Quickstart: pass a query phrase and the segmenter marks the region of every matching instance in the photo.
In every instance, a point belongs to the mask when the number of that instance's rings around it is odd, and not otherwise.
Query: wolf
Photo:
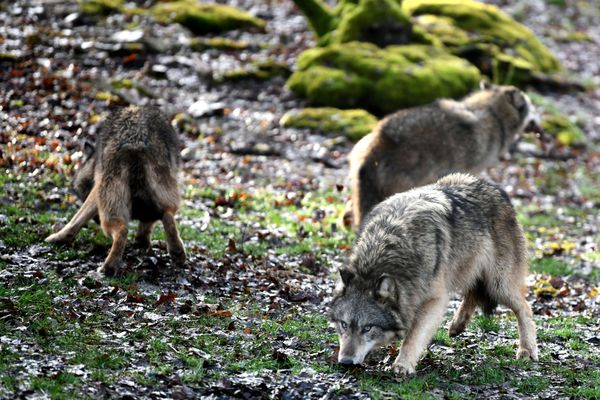
[[[351,191],[351,216],[353,228],[359,228],[363,217],[377,204],[393,194],[430,183],[452,172],[463,172],[478,174],[486,168],[495,165],[517,139],[519,134],[526,129],[542,135],[538,117],[527,95],[514,86],[485,86],[481,89],[460,101],[441,99],[429,105],[401,110],[381,120],[371,133],[362,138],[354,147],[349,155]]]
[[[138,246],[149,250],[152,230],[156,221],[161,219],[166,233],[168,250],[173,260],[179,264],[185,262],[186,256],[182,240],[179,235],[174,217],[180,203],[180,196],[178,176],[181,168],[180,143],[178,136],[163,114],[154,106],[130,106],[111,113],[99,128],[97,143],[74,177],[74,189],[85,202],[65,227],[44,239],[50,243],[70,242],[81,228],[92,218],[98,218],[102,229],[106,235],[112,238],[112,246],[108,255],[98,272],[110,275],[118,273],[126,244],[129,220],[140,220],[136,239]]]
[[[463,293],[464,297],[449,326],[450,337],[462,333],[478,306],[490,314],[498,304],[508,306],[517,316],[519,335],[518,358],[538,360],[536,332],[531,309],[526,299],[527,251],[523,231],[516,219],[515,212],[506,193],[495,185],[468,174],[451,174],[432,184],[394,195],[377,205],[368,216],[351,254],[348,266],[340,270],[340,278],[330,306],[329,317],[338,332],[340,346],[338,360],[340,364],[361,364],[372,349],[386,344],[395,339],[403,339],[399,354],[392,367],[400,374],[413,374],[420,356],[444,318],[451,292]]]

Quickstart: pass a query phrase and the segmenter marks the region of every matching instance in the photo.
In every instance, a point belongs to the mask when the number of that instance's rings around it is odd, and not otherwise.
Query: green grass
[[[267,254],[296,256],[301,255],[311,255],[322,263],[327,263],[323,253],[349,247],[354,237],[353,233],[340,226],[339,222],[344,211],[344,202],[339,192],[334,188],[313,193],[298,192],[293,195],[276,194],[270,189],[260,189],[252,193],[205,188],[197,189],[187,190],[185,197],[189,202],[201,199],[209,203],[216,203],[212,207],[210,222],[200,229],[197,222],[206,220],[206,211],[184,206],[181,210],[179,227],[182,238],[186,244],[195,243],[207,249],[207,254],[216,258],[221,257],[230,250],[231,240],[235,245],[236,251],[259,258]],[[165,239],[163,228],[158,226],[154,234],[154,239]],[[227,213],[230,208],[237,218],[225,219],[219,218],[220,214]],[[311,273],[308,269],[301,265],[302,272]]]
[[[52,377],[44,377],[37,376],[32,378],[30,383],[32,390],[42,391],[48,393],[52,399],[72,399],[75,394],[74,388],[80,385],[80,379],[73,374],[61,372]]]
[[[529,267],[530,271],[540,273],[544,273],[553,276],[567,276],[572,274],[573,270],[568,263],[563,260],[556,258],[549,257],[540,259],[537,258],[532,260]]]
[[[143,386],[161,388],[176,372],[183,383],[194,386],[242,372],[269,374],[284,370],[296,375],[307,366],[326,375],[345,371],[329,360],[338,338],[324,315],[293,306],[271,313],[249,293],[222,298],[207,294],[198,301],[217,309],[232,311],[232,317],[216,316],[204,311],[182,318],[172,318],[155,325],[139,322],[128,326],[122,341],[125,347],[116,344],[110,335],[120,331],[114,325],[130,321],[108,313],[101,307],[108,299],[93,291],[78,293],[79,277],[65,278],[45,268],[43,277],[20,278],[8,286],[0,285],[0,297],[10,297],[18,311],[17,322],[25,324],[26,330],[15,331],[16,321],[0,318],[0,333],[30,343],[48,354],[64,356],[66,365],[83,364],[90,374],[86,380],[109,385],[126,377]],[[432,347],[417,366],[417,376],[402,379],[371,364],[367,369],[352,372],[360,388],[374,398],[394,398],[413,399],[428,398],[428,391],[441,388],[449,399],[475,398],[474,394],[454,393],[452,384],[498,387],[507,383],[525,398],[544,390],[555,375],[565,379],[560,395],[578,398],[598,398],[598,373],[586,371],[567,372],[578,365],[570,359],[559,365],[543,344],[550,343],[590,362],[600,362],[581,332],[594,329],[596,322],[583,316],[570,318],[539,318],[538,333],[543,367],[515,359],[517,344],[516,321],[511,313],[506,316],[476,316],[467,329],[469,334],[450,339],[444,327],[437,330],[432,342],[447,348]],[[262,188],[248,194],[205,187],[200,189],[189,188],[179,217],[181,234],[187,247],[204,247],[208,256],[218,260],[229,252],[229,239],[234,241],[238,251],[258,259],[268,253],[295,256],[312,254],[326,266],[331,254],[342,255],[341,249],[351,245],[354,236],[337,225],[344,210],[344,194],[332,188],[315,192],[286,192],[280,189]],[[7,246],[21,248],[40,243],[56,221],[68,219],[76,210],[76,205],[67,202],[48,205],[44,197],[50,187],[65,185],[64,178],[49,173],[31,183],[26,177],[0,175],[0,199],[19,193],[19,206],[2,206],[1,212],[9,223],[0,225],[0,236]],[[21,355],[0,344],[0,386],[11,392],[19,386],[58,398],[77,397],[83,378],[64,372],[42,377],[34,377],[25,383],[16,377],[15,363]],[[110,242],[95,223],[90,223],[77,237],[73,245],[53,246],[47,258],[57,261],[87,259],[90,246],[108,246]],[[520,220],[533,238],[541,227],[549,232],[565,223],[551,212],[541,212],[533,207],[518,207]],[[564,277],[576,272],[566,260],[555,256],[533,258],[530,271]],[[101,284],[132,294],[139,293],[146,283],[138,272],[106,279]],[[75,302],[86,314],[86,319],[70,319],[60,300],[65,298]],[[274,354],[272,343],[287,337],[295,343],[289,355]],[[212,217],[204,231],[196,224],[206,215],[197,206],[198,200],[207,206]],[[579,219],[588,216],[581,209],[565,208],[562,215]],[[155,299],[148,296],[136,305],[151,311]],[[153,240],[164,240],[163,228],[158,223]],[[148,367],[144,372],[128,370],[129,363]],[[219,196],[228,201],[228,205],[214,205]],[[292,267],[311,274],[310,268],[301,265]],[[479,336],[498,337],[499,341],[480,340]],[[135,227],[132,223],[129,236],[134,235]],[[7,265],[0,259],[0,270]],[[230,218],[219,218],[229,212]]]
[[[471,324],[482,330],[484,332],[499,332],[500,328],[497,316],[493,315],[488,316],[484,315],[476,315]]]

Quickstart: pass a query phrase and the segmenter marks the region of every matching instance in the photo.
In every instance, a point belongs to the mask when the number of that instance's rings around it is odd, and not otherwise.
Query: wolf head
[[[495,108],[501,118],[508,122],[511,128],[518,134],[525,131],[538,134],[542,134],[542,130],[540,126],[540,117],[527,94],[513,86],[502,86],[490,85],[482,82],[481,89],[485,92],[490,92],[495,101],[492,101],[492,106],[495,102]]]
[[[340,346],[338,358],[338,363],[346,365],[361,364],[372,349],[381,346],[385,345],[395,338],[402,338],[405,330],[401,326],[391,306],[397,296],[394,280],[385,273],[374,280],[361,278],[348,269],[342,269],[340,273],[341,279],[336,289],[336,294],[331,306],[329,316],[339,336]]]

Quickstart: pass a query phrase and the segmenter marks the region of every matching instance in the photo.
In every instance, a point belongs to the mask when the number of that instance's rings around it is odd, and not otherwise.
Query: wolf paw
[[[59,232],[54,234],[53,234],[45,238],[45,242],[52,243],[67,243],[71,241],[72,240],[72,236],[66,235]]]
[[[517,359],[529,360],[534,361],[538,361],[538,357],[537,350],[536,348],[530,349],[520,347],[517,352]]]
[[[403,376],[407,376],[411,375],[415,373],[415,368],[413,365],[403,362],[395,362],[393,365],[393,369],[396,374]]]
[[[137,237],[134,243],[134,247],[142,251],[146,252],[150,252],[151,248],[151,241],[147,238],[141,238]]]
[[[174,250],[170,252],[170,254],[171,258],[176,265],[181,266],[185,264],[186,259],[186,255],[185,250],[181,249],[182,250]]]
[[[103,265],[96,270],[97,274],[99,274],[107,276],[119,276],[121,272],[120,263],[121,262],[109,263],[105,262]]]
[[[452,323],[448,329],[448,334],[450,337],[454,337],[464,332],[465,328],[465,324],[461,324],[457,323],[456,324]]]

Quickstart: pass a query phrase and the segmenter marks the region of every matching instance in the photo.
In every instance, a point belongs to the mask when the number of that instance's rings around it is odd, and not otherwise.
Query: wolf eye
[[[340,321],[340,324],[343,329],[347,329],[347,323],[343,321]]]
[[[365,333],[369,332],[372,328],[372,326],[370,325],[366,325],[368,326],[363,327],[363,333]]]

